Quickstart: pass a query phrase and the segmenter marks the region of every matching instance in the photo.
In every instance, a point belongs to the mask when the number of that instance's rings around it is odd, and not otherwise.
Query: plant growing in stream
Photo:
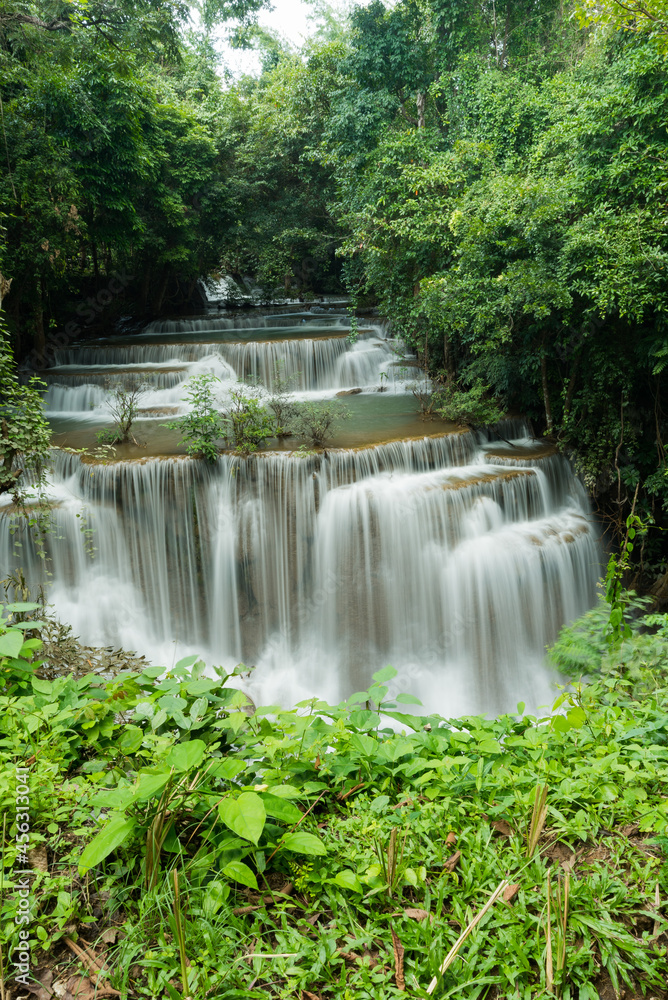
[[[142,399],[148,389],[146,383],[137,376],[132,376],[123,383],[108,384],[107,388],[111,388],[111,394],[106,404],[113,421],[112,429],[105,429],[97,433],[98,442],[111,445],[123,444],[132,441],[135,445],[139,445],[132,433],[132,426],[138,415]]]
[[[322,402],[308,402],[299,404],[297,412],[296,425],[297,433],[308,440],[314,448],[324,448],[334,435],[339,423],[351,417],[351,412],[346,406],[337,401],[324,401]]]
[[[206,372],[189,379],[186,383],[184,398],[192,407],[191,411],[183,416],[164,425],[167,428],[180,431],[189,455],[196,458],[202,458],[211,463],[215,462],[219,453],[218,442],[226,436],[226,427],[224,414],[219,410],[214,397],[213,386],[221,380],[211,372]]]
[[[227,419],[229,430],[228,435],[235,447],[237,454],[246,456],[256,451],[261,444],[268,438],[275,436],[276,430],[274,418],[262,405],[258,396],[253,394],[252,388],[240,387],[233,390],[231,394],[232,403],[227,415]]]
[[[301,372],[295,372],[290,375],[286,374],[285,360],[281,360],[275,364],[272,375],[271,384],[267,389],[266,407],[273,415],[275,419],[275,436],[280,438],[292,434],[295,429],[295,423],[298,413],[298,405],[294,400],[292,394],[299,380]]]

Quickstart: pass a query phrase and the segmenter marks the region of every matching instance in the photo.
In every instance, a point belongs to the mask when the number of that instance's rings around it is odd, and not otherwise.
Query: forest
[[[567,8],[561,3],[404,3],[353,8],[349,21],[330,13],[301,53],[252,28],[257,3],[203,7],[195,28],[185,5],[152,2],[8,6],[2,16],[2,203],[4,238],[0,270],[10,284],[3,305],[14,355],[43,370],[54,348],[107,327],[121,316],[154,317],[189,306],[201,275],[225,273],[295,295],[347,290],[354,304],[376,304],[446,391],[491,395],[506,409],[527,415],[567,451],[613,525],[622,526],[638,487],[637,511],[652,525],[638,570],[646,587],[665,573],[663,534],[667,493],[664,402],[666,387],[666,110],[664,22],[661,4],[628,17],[619,3]],[[239,43],[260,46],[264,71],[231,84],[219,71],[210,29],[233,17]]]
[[[668,998],[668,543],[668,3],[663,0],[381,0],[343,5],[311,0],[312,33],[300,48],[260,24],[266,0],[0,0],[0,685],[0,1000],[75,998],[382,1000],[403,995],[490,1000]],[[433,675],[441,660],[472,667],[469,708],[443,714],[443,689],[460,683]],[[221,35],[260,58],[258,74],[232,74],[221,51]],[[93,433],[111,392],[116,424]],[[226,412],[215,393],[238,375]],[[207,295],[224,281],[227,292],[213,314]],[[270,665],[275,679],[257,689],[252,675]]]

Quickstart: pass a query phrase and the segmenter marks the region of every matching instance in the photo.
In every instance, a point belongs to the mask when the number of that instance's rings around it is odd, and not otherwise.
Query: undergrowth
[[[663,996],[668,973],[666,952],[668,715],[665,709],[666,618],[637,618],[630,637],[613,650],[604,638],[605,614],[594,611],[563,632],[551,655],[574,679],[543,718],[526,714],[450,719],[407,713],[406,700],[387,701],[392,667],[375,674],[371,688],[334,707],[314,699],[288,711],[277,706],[253,707],[240,689],[240,671],[228,676],[188,657],[171,670],[136,665],[105,680],[97,673],[58,673],[43,655],[35,605],[8,605],[0,636],[0,790],[3,812],[2,954],[5,984],[13,984],[21,930],[27,926],[33,994],[59,983],[60,996],[94,996],[111,988],[124,997],[287,998],[341,1000],[411,996],[596,999],[603,980],[631,995]],[[20,923],[20,852],[26,849],[30,880],[29,923]],[[17,803],[17,765],[28,767],[29,807]],[[459,939],[495,897],[464,941]],[[23,839],[24,808],[28,810],[28,841]]]

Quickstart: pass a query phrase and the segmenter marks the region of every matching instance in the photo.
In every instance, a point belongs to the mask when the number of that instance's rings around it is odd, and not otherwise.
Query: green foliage
[[[298,405],[295,423],[298,435],[306,438],[313,448],[324,448],[329,440],[335,435],[338,423],[351,417],[350,410],[338,401],[326,401],[322,402],[306,402]]]
[[[649,36],[653,43],[664,52],[668,46],[668,4],[663,0],[650,0],[650,2],[634,0],[622,3],[617,0],[579,0],[575,7],[575,14],[582,25],[598,27],[603,25],[614,31],[638,32]]]
[[[647,530],[647,525],[633,512],[626,518],[626,534],[623,540],[620,555],[612,553],[607,566],[605,581],[606,586],[605,599],[610,606],[609,629],[607,640],[612,648],[618,646],[623,639],[629,638],[632,634],[630,623],[625,619],[626,602],[623,592],[623,581],[629,569],[631,557],[634,547],[634,540],[637,533],[644,534]]]
[[[503,878],[520,886],[513,907],[496,904],[441,980],[441,990],[481,998],[492,984],[500,995],[535,997],[545,992],[548,873],[554,896],[559,868],[552,858],[570,857],[570,902],[565,926],[566,960],[553,974],[563,997],[594,997],[601,965],[615,982],[660,986],[668,973],[664,951],[651,929],[667,923],[657,910],[647,925],[647,899],[668,891],[661,849],[646,838],[668,835],[664,790],[668,761],[664,671],[635,662],[635,680],[626,667],[600,673],[592,686],[564,690],[547,716],[515,715],[450,720],[407,714],[408,697],[388,698],[392,667],[376,672],[370,686],[336,707],[313,699],[292,710],[253,706],[237,687],[246,669],[210,671],[193,655],[171,667],[126,669],[106,680],[93,673],[45,677],[35,604],[8,606],[0,631],[0,776],[0,806],[13,818],[13,764],[30,758],[30,846],[44,844],[59,862],[34,880],[33,950],[48,952],[75,924],[84,929],[94,916],[98,929],[122,923],[123,932],[106,958],[112,987],[142,997],[160,996],[186,975],[191,996],[220,990],[261,997],[271,989],[286,997],[302,990],[334,996],[395,995],[392,929],[403,946],[406,977],[421,996],[457,937]],[[4,851],[5,887],[1,902],[3,948],[16,944],[15,901],[9,876],[17,854],[17,828],[10,817]],[[576,624],[611,663],[604,612]],[[243,940],[265,941],[253,954],[255,988],[237,959]],[[667,628],[653,636],[665,666]],[[445,832],[452,831],[460,857],[453,863]],[[534,819],[546,786],[544,827]],[[280,894],[286,882],[295,882],[298,896]]]
[[[300,375],[299,371],[287,376],[284,361],[278,361],[274,367],[270,386],[267,390],[265,403],[266,407],[273,415],[275,422],[275,436],[279,438],[290,435],[294,431],[298,408],[292,396],[292,394]]]
[[[455,422],[462,426],[486,426],[497,423],[503,415],[502,409],[493,401],[488,398],[489,387],[485,385],[480,381],[476,381],[470,389],[462,390],[453,385],[448,386],[439,394],[436,412],[446,420]]]
[[[123,444],[131,440],[137,444],[132,432],[132,426],[138,415],[143,397],[147,388],[146,384],[136,377],[127,382],[121,383],[109,387],[110,391],[106,400],[106,404],[112,418],[113,424],[112,428],[99,431],[96,438],[103,444],[110,445]]]
[[[184,393],[184,399],[191,407],[190,412],[179,418],[164,425],[168,428],[180,431],[187,448],[188,454],[196,458],[202,458],[211,464],[216,461],[219,453],[218,442],[226,435],[226,427],[223,414],[219,410],[213,394],[213,385],[220,383],[220,379],[211,373],[203,373],[192,377],[187,381]]]
[[[19,379],[11,350],[6,338],[4,321],[0,319],[0,493],[11,492],[17,503],[28,486],[35,486],[38,492],[44,484],[44,476],[50,449],[51,431],[44,415],[42,391],[45,387],[40,379],[33,377],[24,385]]]
[[[239,388],[231,391],[231,405],[227,414],[227,418],[229,429],[228,435],[238,455],[247,456],[256,451],[261,444],[269,438],[275,436],[276,430],[274,418],[263,406],[257,395],[254,395],[251,388]]]

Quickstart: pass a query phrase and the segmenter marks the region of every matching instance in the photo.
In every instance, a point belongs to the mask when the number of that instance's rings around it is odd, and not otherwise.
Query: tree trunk
[[[145,314],[148,312],[148,302],[150,282],[151,274],[151,270],[149,266],[145,266],[140,289],[140,304],[142,313]]]
[[[544,342],[544,337],[541,349],[541,370],[542,388],[547,427],[547,431],[550,435],[553,430],[553,419],[548,384],[547,357]]]
[[[42,278],[37,281],[35,312],[35,347],[40,355],[44,354],[46,344],[45,343],[44,321],[43,308],[43,299]]]
[[[443,340],[444,368],[447,374],[447,384],[450,385],[455,381],[455,371],[454,362],[450,345],[450,341],[448,335],[444,333]]]
[[[99,281],[99,268],[97,248],[94,238],[91,241],[91,249],[93,265],[95,285],[95,290],[98,291]]]
[[[153,301],[153,310],[158,315],[161,309],[167,288],[169,277],[169,271],[167,267],[165,267],[161,276],[155,298]]]
[[[572,368],[563,408],[564,421],[569,414],[572,403],[580,360],[579,354],[575,359]]]
[[[425,128],[425,119],[426,97],[425,93],[419,91],[417,94],[416,100],[418,123],[418,128]]]

